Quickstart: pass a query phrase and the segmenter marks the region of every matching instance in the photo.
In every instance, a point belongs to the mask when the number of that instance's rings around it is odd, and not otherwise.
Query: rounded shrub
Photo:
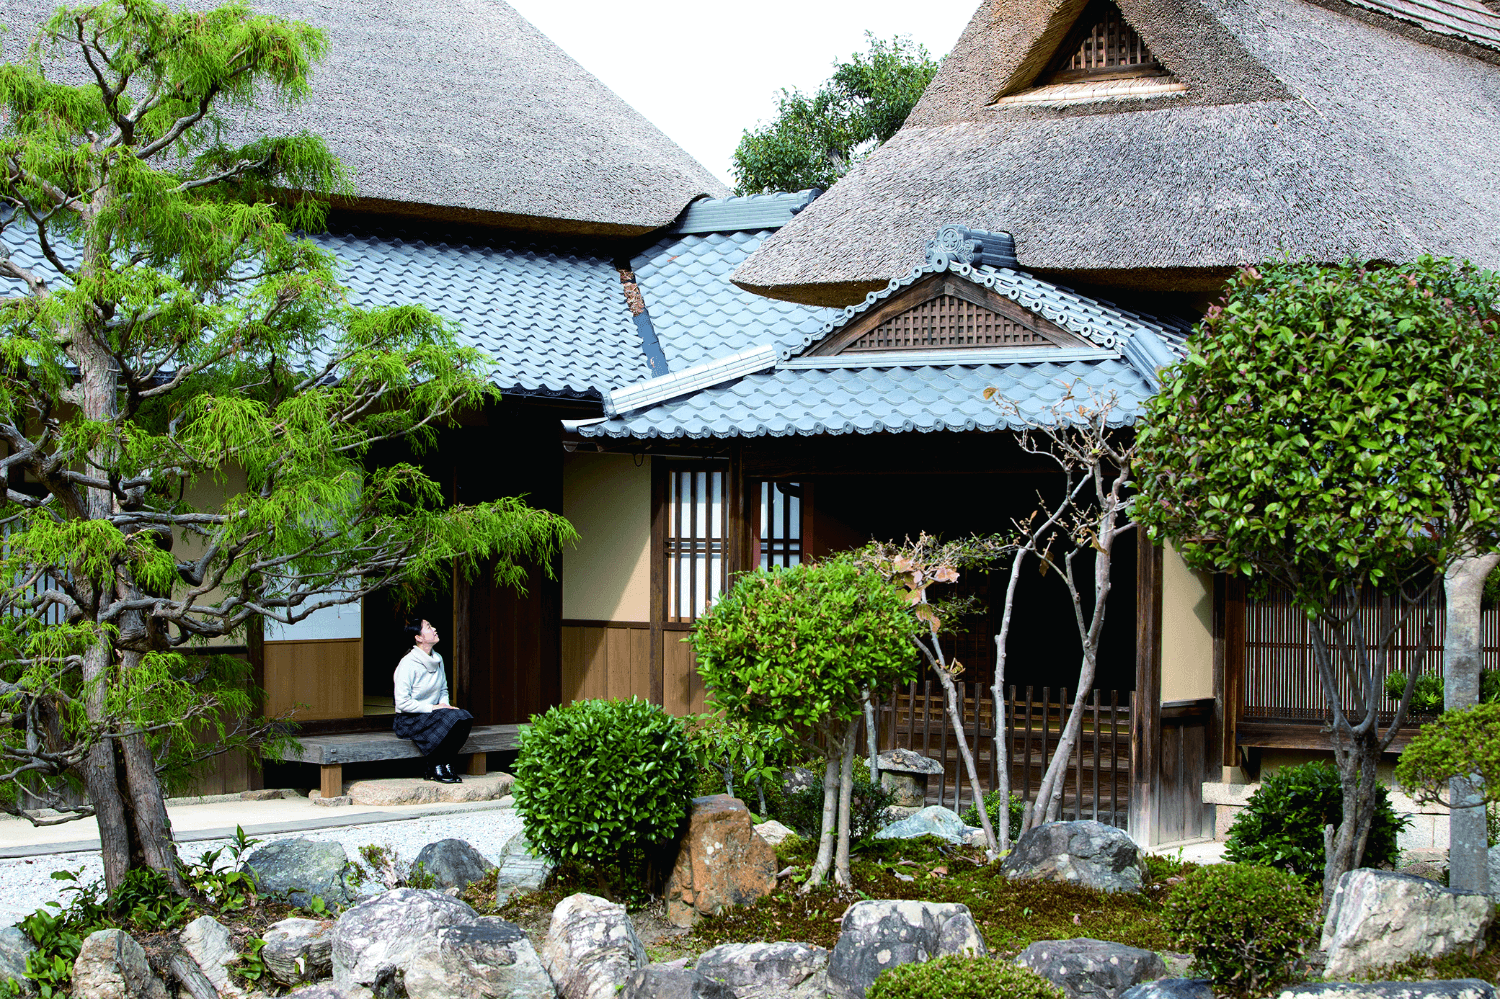
[[[1032,970],[1010,962],[987,957],[948,955],[924,962],[898,965],[880,974],[868,990],[867,999],[1063,999],[1064,994],[1060,988]]]
[[[1190,871],[1170,892],[1164,904],[1163,927],[1176,944],[1192,952],[1197,972],[1219,982],[1254,994],[1266,984],[1283,978],[1315,938],[1320,899],[1301,878],[1274,868],[1244,864],[1212,864]]]
[[[1261,865],[1285,870],[1314,882],[1322,882],[1325,865],[1324,825],[1338,826],[1342,820],[1342,790],[1335,766],[1317,761],[1281,769],[1265,777],[1259,790],[1253,794],[1230,830],[1224,857],[1231,862]],[[1398,860],[1397,835],[1405,823],[1393,811],[1386,789],[1379,786],[1377,806],[1362,861],[1355,866],[1390,867]]]
[[[1025,800],[1013,792],[1010,795],[1009,807],[1010,821],[1009,829],[1013,838],[1019,838],[1021,821],[1024,813]],[[1001,796],[997,790],[984,794],[986,812],[992,828],[998,833]],[[975,803],[971,801],[961,816],[963,822],[972,827],[977,827],[981,824]]]
[[[867,768],[862,760],[856,760],[852,774],[850,842],[857,842],[875,833],[886,824],[884,812],[895,802],[895,792],[870,780]],[[813,770],[814,776],[810,784],[789,794],[783,792],[772,815],[804,838],[816,841],[820,835],[824,795],[824,775],[820,767]]]
[[[553,708],[538,716],[521,733],[516,769],[515,805],[533,852],[554,862],[573,861],[603,870],[620,866],[634,874],[650,857],[653,849],[674,841],[687,815],[696,779],[695,757],[680,721],[639,698],[626,701],[584,700]]]

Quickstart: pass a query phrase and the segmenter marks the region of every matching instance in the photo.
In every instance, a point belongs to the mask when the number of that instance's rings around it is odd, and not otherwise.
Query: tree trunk
[[[984,795],[972,754],[964,732],[964,727],[957,703],[957,692],[950,673],[943,669],[935,669],[944,689],[947,711],[954,729],[957,745],[970,782],[975,801],[979,803],[977,809],[988,849],[992,855],[998,851],[995,834],[988,818],[987,809],[983,807]]]
[[[125,804],[117,781],[114,742],[101,739],[90,748],[83,774],[84,783],[95,812],[101,840],[101,856],[107,891],[113,891],[120,884],[131,865],[130,825],[125,812]],[[101,641],[85,651],[83,658],[83,676],[85,683],[91,685],[85,711],[90,722],[101,725],[105,722],[104,681],[96,681],[109,667],[110,649]]]
[[[1481,680],[1481,602],[1485,580],[1500,560],[1500,552],[1457,559],[1446,571],[1444,580],[1446,599],[1446,626],[1443,653],[1444,709],[1450,711],[1479,704]],[[1468,779],[1458,777],[1450,781],[1450,887],[1488,894],[1489,880],[1486,814],[1482,798]]]
[[[830,744],[826,761],[823,786],[824,798],[819,848],[814,865],[801,889],[804,894],[822,883],[833,862],[834,844],[837,836],[836,827],[838,807],[838,783],[842,752],[840,747]]]
[[[878,736],[870,690],[866,689],[862,694],[863,708],[867,740],[869,777],[872,785],[878,785],[880,780],[878,764]]]
[[[853,762],[859,718],[850,721],[845,734],[839,789],[838,814],[838,837],[834,877],[836,883],[845,886],[853,885],[850,864],[850,840],[852,820],[852,785]]]
[[[1325,858],[1323,897],[1325,909],[1330,902],[1342,875],[1358,867],[1362,861],[1377,803],[1377,765],[1380,755],[1379,739],[1373,726],[1365,732],[1357,734],[1345,723],[1342,734],[1335,731],[1333,738],[1347,747],[1343,752],[1335,751],[1342,789],[1342,819]]]
[[[1010,850],[1010,825],[1009,802],[1011,793],[1009,763],[1009,745],[1004,688],[1006,658],[1004,650],[1004,627],[1001,634],[995,637],[997,649],[995,675],[992,690],[995,716],[993,747],[997,768],[997,786],[993,793],[999,796],[1000,804],[997,814],[996,838],[998,851],[1005,852]],[[1011,608],[1007,605],[1005,615],[1007,624]]]

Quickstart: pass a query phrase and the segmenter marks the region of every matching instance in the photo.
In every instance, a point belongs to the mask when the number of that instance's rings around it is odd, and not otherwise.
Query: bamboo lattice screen
[[[875,351],[936,349],[957,347],[1012,346],[1052,347],[1052,342],[1016,320],[952,295],[941,295],[887,320],[846,347],[845,351]]]

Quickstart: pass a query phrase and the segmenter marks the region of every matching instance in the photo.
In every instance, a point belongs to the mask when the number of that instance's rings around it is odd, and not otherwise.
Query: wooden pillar
[[[1130,801],[1129,833],[1139,846],[1148,847],[1158,841],[1157,790],[1162,733],[1161,710],[1161,661],[1163,549],[1153,545],[1144,530],[1137,526],[1137,609],[1136,678],[1131,717],[1131,763],[1132,785]]]
[[[1237,724],[1244,696],[1246,584],[1243,576],[1221,577],[1223,584],[1222,608],[1216,606],[1216,665],[1221,644],[1223,687],[1221,700],[1223,711],[1223,724],[1221,730],[1221,768],[1238,767],[1242,764],[1237,743]],[[1218,639],[1222,631],[1222,644]]]
[[[460,571],[455,561],[452,576],[453,611],[451,639],[453,663],[453,686],[450,703],[468,710],[477,717],[479,713],[473,703],[473,680],[471,618],[472,599],[470,582]]]
[[[726,479],[726,500],[727,504],[725,578],[732,583],[735,575],[752,569],[751,560],[756,513],[753,505],[759,498],[751,496],[751,483],[744,474],[743,443],[735,440],[731,446],[730,462]]]
[[[649,686],[651,702],[664,706],[664,623],[667,609],[665,552],[667,529],[667,463],[658,456],[647,458],[651,463],[651,530],[649,550],[650,568],[650,619]]]

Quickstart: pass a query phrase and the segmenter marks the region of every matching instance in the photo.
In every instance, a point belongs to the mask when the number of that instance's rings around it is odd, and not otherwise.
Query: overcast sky
[[[884,38],[908,34],[935,56],[946,55],[979,4],[979,0],[928,0],[918,3],[883,0],[763,0],[747,3],[704,2],[700,0],[609,0],[508,0],[514,8],[731,187],[730,160],[743,130],[774,116],[776,92],[782,87],[812,90],[831,74],[832,63],[864,48],[865,30]]]

